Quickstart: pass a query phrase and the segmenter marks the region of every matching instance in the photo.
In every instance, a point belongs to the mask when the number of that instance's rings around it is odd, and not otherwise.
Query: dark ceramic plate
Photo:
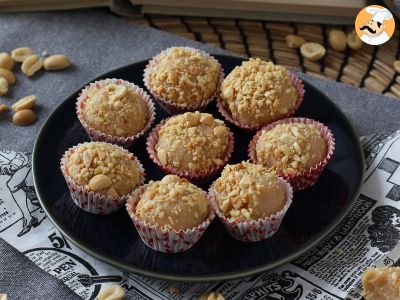
[[[216,219],[211,225],[197,244],[187,252],[176,254],[164,254],[148,249],[141,240],[124,208],[113,214],[105,216],[93,215],[79,209],[72,201],[67,186],[59,169],[59,161],[64,152],[70,147],[89,140],[75,114],[75,103],[78,91],[61,103],[49,116],[39,133],[35,144],[33,156],[33,171],[36,190],[42,206],[50,219],[67,237],[88,253],[108,263],[135,273],[166,279],[185,281],[202,281],[225,280],[242,277],[268,270],[293,260],[319,243],[344,217],[359,194],[363,173],[363,156],[358,139],[352,127],[341,111],[325,96],[305,81],[305,99],[296,115],[312,118],[325,123],[333,132],[336,138],[336,152],[317,183],[309,189],[295,193],[293,203],[285,217],[279,230],[273,237],[261,242],[247,243],[235,240],[226,233],[221,223]],[[135,83],[143,87],[142,75],[146,60],[107,73],[99,78],[121,78]],[[158,180],[164,175],[149,159],[145,147],[146,134],[130,150],[136,154],[146,169],[146,179]],[[236,163],[247,159],[246,151],[251,135],[231,126],[235,139],[235,148],[230,163]],[[215,55],[227,73],[242,62],[241,58]],[[157,123],[168,115],[157,106]],[[219,118],[223,118],[216,112],[215,102],[207,110]]]

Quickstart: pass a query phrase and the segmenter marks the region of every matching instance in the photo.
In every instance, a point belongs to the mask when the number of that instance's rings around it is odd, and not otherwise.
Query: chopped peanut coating
[[[260,165],[256,165],[247,162],[243,162],[235,165],[227,165],[224,169],[220,177],[216,181],[214,187],[218,204],[222,213],[228,218],[232,220],[238,220],[242,221],[249,220],[256,220],[260,218],[268,217],[282,209],[285,203],[285,193],[274,172],[269,173],[267,169]]]
[[[270,170],[287,174],[291,174],[301,172],[315,166],[325,157],[327,149],[326,143],[318,130],[314,125],[298,123],[280,124],[268,131],[263,131],[258,140],[256,146],[256,153],[258,162],[262,164]]]
[[[179,230],[192,229],[200,224],[208,218],[210,204],[204,192],[199,188],[192,184],[187,180],[174,175],[167,175],[161,181],[151,182],[145,191],[141,196],[136,208],[136,213],[139,218],[150,224],[162,227],[164,229],[172,229]]]
[[[70,177],[78,184],[83,186],[89,190],[112,197],[120,196],[129,194],[136,187],[141,183],[142,179],[141,171],[137,163],[133,160],[131,156],[125,152],[120,147],[105,143],[99,142],[91,142],[79,146],[68,159],[67,166],[67,171]]]
[[[284,116],[294,107],[297,97],[296,89],[292,85],[289,77],[285,68],[263,60],[250,58],[250,60],[243,62],[241,66],[235,67],[231,73],[226,77],[221,86],[221,97],[225,107],[229,109],[234,119],[239,122],[246,125],[251,125],[266,124],[280,117]]]

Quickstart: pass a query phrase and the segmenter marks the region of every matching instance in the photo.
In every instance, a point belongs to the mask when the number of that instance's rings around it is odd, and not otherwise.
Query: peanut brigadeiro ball
[[[273,170],[279,173],[290,174],[301,172],[315,166],[326,156],[327,146],[325,141],[316,127],[310,124],[296,123],[280,124],[268,131],[264,130],[257,141],[256,148],[257,161],[270,170]]]
[[[221,67],[214,59],[195,49],[180,47],[172,47],[157,57],[157,62],[150,76],[150,82],[153,92],[159,97],[171,102],[175,105],[182,107],[189,106],[196,106],[200,105],[210,98],[215,92],[218,86],[220,78]]]
[[[126,152],[121,148],[111,144],[100,142],[93,142],[83,144],[77,147],[73,153],[68,159],[66,166],[68,175],[79,185],[83,186],[87,189],[94,192],[112,197],[126,195],[132,192],[142,181],[143,175],[137,162]]]
[[[231,73],[226,77],[221,86],[221,91],[220,96],[223,102],[225,108],[229,110],[233,119],[242,124],[247,125],[264,125],[287,115],[294,107],[296,103],[297,95],[296,89],[292,85],[289,77],[285,68],[275,65],[271,62],[251,58],[250,60],[243,62],[241,66],[235,67]]]
[[[127,85],[110,83],[103,87],[92,89],[89,94],[82,109],[83,117],[86,123],[99,131],[112,136],[125,137],[134,136],[144,129],[150,117],[146,102],[137,92]]]
[[[264,166],[252,164],[247,162],[243,162],[235,165],[227,165],[224,169],[221,175],[215,182],[214,187],[216,197],[221,213],[231,220],[248,221],[271,216],[281,210],[285,204],[285,191],[278,180],[275,172],[269,172]]]
[[[172,117],[165,122],[161,127],[158,133],[159,137],[158,142],[155,148],[159,160],[163,165],[168,166],[184,171],[201,171],[222,164],[227,152],[229,140],[229,132],[223,121],[213,118],[212,114],[196,112],[190,112]]]
[[[161,181],[151,182],[141,196],[139,201],[136,207],[135,212],[138,218],[152,225],[156,225],[165,229],[183,230],[187,229],[191,229],[198,226],[206,220],[209,214],[210,203],[206,197],[205,192],[188,181],[175,175],[167,175]]]

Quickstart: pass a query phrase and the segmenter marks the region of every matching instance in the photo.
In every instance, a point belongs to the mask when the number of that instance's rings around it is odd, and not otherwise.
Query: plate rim
[[[323,95],[328,102],[333,105],[342,117],[347,126],[350,130],[349,134],[357,141],[356,145],[356,151],[359,155],[357,160],[360,160],[358,166],[360,174],[360,179],[357,184],[355,191],[350,197],[351,199],[339,216],[337,216],[329,222],[324,231],[319,233],[307,242],[294,253],[286,256],[266,265],[251,268],[244,271],[218,273],[210,275],[204,275],[170,274],[165,272],[148,270],[135,266],[130,266],[120,262],[109,256],[99,253],[87,243],[73,237],[73,233],[66,229],[65,226],[53,218],[50,212],[50,207],[47,206],[42,199],[42,193],[37,187],[37,179],[39,175],[37,172],[36,164],[39,148],[38,144],[42,138],[44,129],[54,113],[62,108],[68,101],[71,96],[80,92],[82,88],[92,82],[103,78],[112,73],[117,72],[134,65],[146,63],[149,59],[145,59],[113,69],[102,74],[87,82],[61,101],[48,115],[39,130],[35,140],[32,155],[32,171],[33,181],[38,199],[46,215],[56,228],[63,234],[76,246],[83,251],[97,259],[114,267],[136,274],[164,280],[172,280],[184,282],[210,282],[232,280],[250,276],[274,269],[286,263],[288,263],[303,255],[315,247],[321,242],[340,224],[349,213],[360,194],[365,171],[365,159],[360,140],[354,128],[346,116],[338,106],[322,91],[306,80],[302,79],[305,82],[313,89]],[[210,54],[217,58],[221,58],[246,60],[246,58],[232,55]]]

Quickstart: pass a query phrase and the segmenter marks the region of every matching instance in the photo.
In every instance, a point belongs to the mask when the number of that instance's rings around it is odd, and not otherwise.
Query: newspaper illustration
[[[118,283],[127,291],[127,299],[154,299],[169,300],[198,299],[202,293],[213,290],[219,291],[227,300],[278,299],[286,300],[308,299],[313,300],[362,299],[362,294],[360,278],[366,267],[400,265],[400,176],[400,130],[362,139],[366,161],[366,172],[361,194],[349,214],[335,230],[319,245],[301,257],[290,263],[268,272],[251,277],[222,283],[195,284],[163,281],[124,272],[100,261],[83,252],[62,235],[45,215],[39,204],[33,187],[29,154],[10,151],[0,151],[0,237],[23,253],[39,267],[62,281],[83,299],[95,299],[101,288],[113,283]]]

